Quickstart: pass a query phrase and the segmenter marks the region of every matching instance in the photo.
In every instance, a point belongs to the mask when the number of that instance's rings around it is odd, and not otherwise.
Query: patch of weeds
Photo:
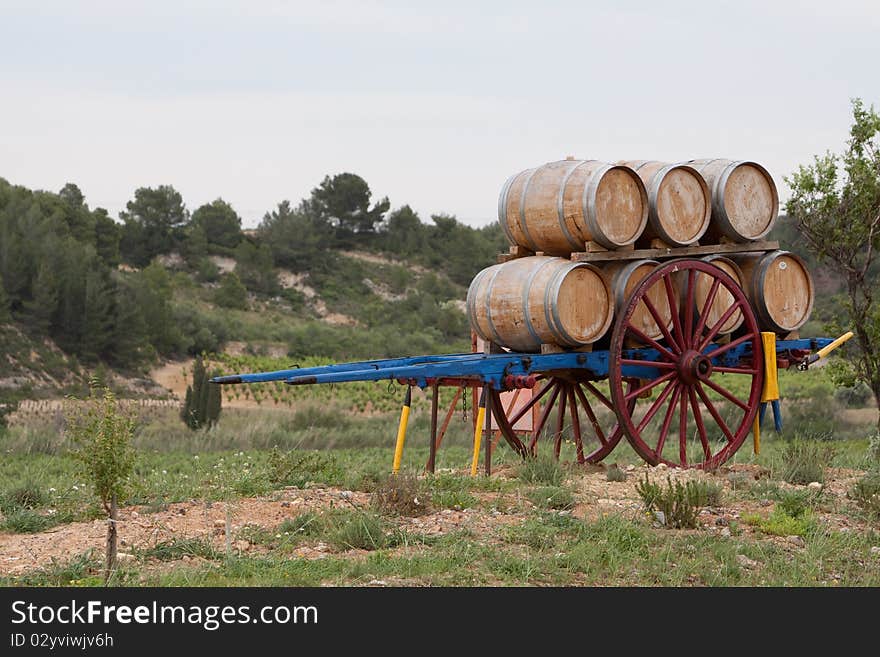
[[[698,511],[702,507],[720,500],[720,487],[716,484],[699,481],[689,481],[683,484],[679,481],[673,481],[668,476],[666,487],[650,481],[646,472],[644,480],[639,482],[636,487],[647,512],[654,515],[659,523],[669,528],[696,528]]]
[[[806,512],[811,510],[817,506],[821,496],[821,491],[817,493],[810,490],[780,490],[777,496],[777,508],[781,509],[784,513],[793,518],[799,518],[805,515]]]
[[[540,457],[527,459],[517,467],[516,476],[523,481],[534,484],[540,484],[550,486],[560,486],[565,478],[565,473],[558,461],[548,456],[538,456]]]
[[[372,494],[372,503],[379,512],[391,515],[413,517],[423,515],[430,511],[427,495],[422,492],[420,483],[417,477],[409,474],[393,474],[387,478],[376,487]]]
[[[825,479],[825,468],[829,465],[835,454],[834,446],[820,436],[815,438],[798,437],[786,442],[781,454],[782,470],[782,478],[787,482],[793,484],[807,484],[814,481],[824,483]]]
[[[377,514],[369,512],[357,511],[343,516],[340,522],[330,534],[330,541],[337,549],[344,550],[354,549],[375,550],[396,545],[400,536],[395,535],[387,521]]]
[[[16,533],[37,533],[48,529],[58,523],[54,517],[43,515],[30,509],[22,508],[17,508],[6,514],[2,526],[3,529]]]
[[[41,488],[32,482],[26,482],[10,489],[4,492],[0,497],[0,509],[5,514],[21,509],[33,509],[42,506],[48,502],[45,494]]]
[[[616,464],[612,464],[607,468],[606,473],[606,480],[610,482],[624,482],[627,480],[627,476],[625,472]]]
[[[536,550],[547,550],[552,548],[556,545],[560,535],[557,529],[535,518],[529,518],[520,525],[512,526],[505,529],[504,536],[506,542],[525,545]]]
[[[546,486],[531,490],[527,493],[527,497],[536,507],[554,510],[568,510],[573,508],[575,504],[574,496],[570,490],[564,487],[558,486]]]
[[[429,480],[428,487],[431,501],[434,506],[442,509],[447,508],[461,510],[478,506],[479,500],[469,492],[478,480],[454,475],[439,475]]]
[[[329,484],[336,484],[342,482],[345,478],[345,472],[338,463],[335,456],[325,451],[293,451],[282,452],[277,447],[272,449],[267,460],[267,471],[269,481],[275,485],[303,487],[307,482],[319,482]]]
[[[184,556],[199,557],[209,560],[214,560],[220,557],[220,553],[214,548],[210,540],[203,538],[188,538],[176,539],[160,542],[149,548],[136,550],[136,556],[143,559],[151,558],[161,561],[171,561],[180,559]]]
[[[869,472],[858,481],[854,485],[847,494],[848,497],[857,503],[860,508],[873,518],[880,518],[880,472]]]
[[[0,579],[0,583],[15,585],[34,586],[103,586],[103,579],[100,575],[101,565],[93,549],[72,557],[69,561],[61,561],[53,558],[48,566],[42,569],[17,578]]]
[[[309,511],[301,514],[295,517],[286,519],[278,526],[277,531],[283,534],[288,533],[292,535],[296,534],[306,536],[314,536],[320,534],[324,528],[324,522],[322,516],[317,513]]]
[[[804,510],[801,516],[793,517],[780,507],[776,507],[766,519],[756,514],[743,514],[742,519],[746,524],[756,527],[765,534],[785,537],[795,535],[803,537],[814,532],[816,528],[816,524],[812,514],[809,510]]]

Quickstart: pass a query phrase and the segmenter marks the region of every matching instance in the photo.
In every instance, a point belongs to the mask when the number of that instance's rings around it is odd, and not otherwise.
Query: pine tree
[[[28,323],[31,328],[41,333],[48,333],[52,320],[58,305],[58,283],[54,272],[47,262],[43,262],[39,267],[37,275],[33,285],[32,296],[31,300],[25,302],[24,308]]]
[[[11,317],[10,310],[10,301],[4,286],[2,276],[0,276],[0,323],[4,323],[10,321]]]

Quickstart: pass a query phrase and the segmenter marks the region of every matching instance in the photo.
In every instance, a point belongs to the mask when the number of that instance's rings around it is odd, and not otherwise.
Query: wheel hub
[[[678,364],[679,375],[683,382],[692,385],[700,381],[705,381],[711,376],[713,368],[711,359],[702,353],[693,350],[689,350],[682,354]]]

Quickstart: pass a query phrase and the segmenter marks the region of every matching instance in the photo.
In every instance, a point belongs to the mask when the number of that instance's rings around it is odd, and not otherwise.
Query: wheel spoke
[[[735,396],[727,389],[715,383],[709,379],[706,379],[702,381],[716,392],[744,410],[748,410],[748,405],[744,402]]]
[[[677,341],[673,337],[670,333],[666,324],[660,316],[660,314],[647,294],[642,299],[645,305],[648,309],[658,327],[672,350],[680,355],[681,351]]]
[[[679,315],[679,309],[676,303],[675,296],[670,277],[665,275],[663,280],[667,298],[667,302],[669,306],[673,324],[673,329],[676,339],[676,343],[679,349],[678,353],[682,353],[686,348],[687,336],[684,335]]]
[[[591,393],[611,411],[615,411],[615,408],[612,402],[597,388],[590,381],[585,381],[581,384],[588,388]]]
[[[559,406],[557,416],[557,421],[554,448],[554,456],[558,459],[560,455],[562,438],[563,434],[565,415],[568,393],[567,384],[563,383],[560,385]]]
[[[554,384],[553,380],[551,379],[542,387],[538,393],[533,395],[531,399],[520,409],[517,412],[510,420],[511,426],[515,426],[518,421],[547,393]]]
[[[542,431],[548,420],[553,408],[555,402],[558,397],[560,389],[560,385],[557,381],[552,380],[553,391],[550,396],[539,418],[538,424],[533,429],[533,435],[529,447],[529,453],[536,454],[536,445]]]
[[[501,402],[500,393],[492,389],[487,397],[487,404],[491,405],[491,410],[500,429],[502,434],[512,449],[524,458],[527,454],[527,450],[508,421]],[[486,432],[489,434],[486,441],[487,455],[487,461],[491,448],[491,432]],[[491,420],[487,416],[487,428],[491,426]]]
[[[663,404],[663,403],[672,391],[674,385],[671,381],[663,390],[658,397],[652,404],[645,415],[640,422],[637,428],[637,432],[641,433]]]
[[[705,327],[706,322],[708,318],[708,314],[714,301],[721,283],[721,279],[716,278],[713,283],[705,302],[700,312],[700,316],[696,328],[693,333],[694,339],[698,339]]]
[[[706,461],[711,460],[711,451],[702,416],[697,398],[693,388],[689,388],[689,393],[690,403],[693,410],[695,421],[703,448]]]
[[[734,442],[734,437],[727,425],[703,389],[699,382],[696,385],[698,394],[706,407],[709,411],[713,418],[727,438],[728,442]]]
[[[738,310],[741,304],[739,301],[735,301],[725,312],[719,320],[710,328],[699,349],[697,350],[702,352],[715,337],[723,326],[736,310]]]
[[[673,371],[664,375],[625,395],[625,400],[628,401],[638,397],[645,392],[664,382],[668,381],[677,376],[677,372]]]
[[[595,433],[597,437],[603,445],[607,444],[607,439],[589,402],[589,401],[577,383],[573,386],[575,394],[576,394],[589,419]]]
[[[629,321],[626,328],[636,334],[637,337],[643,342],[648,344],[657,350],[663,356],[668,360],[672,362],[677,362],[677,357],[671,352],[655,340],[651,338],[635,326]]]
[[[653,368],[658,369],[676,369],[678,364],[662,361],[652,361],[629,359],[621,359],[620,362],[623,365],[628,365]]]
[[[681,395],[680,400],[679,427],[679,454],[680,462],[683,466],[687,466],[687,413],[688,399],[686,395]]]
[[[673,414],[680,395],[681,395],[682,384],[676,382],[674,391],[663,420],[657,445],[655,451],[658,460],[662,457],[662,453],[665,442],[670,426]]]
[[[574,389],[577,387],[574,383],[569,387],[568,394],[568,404],[572,422],[572,427],[573,435],[576,447],[577,457],[578,464],[583,464],[585,462],[583,450],[583,446],[581,434],[580,422]]]
[[[758,373],[758,369],[751,369],[732,367],[721,366],[713,367],[713,372],[736,374],[741,374],[754,375]]]
[[[752,340],[753,336],[749,334],[746,334],[736,339],[725,345],[721,346],[707,354],[710,358],[715,358],[735,347],[739,346],[745,342]],[[700,351],[705,351],[705,346]]]
[[[688,273],[685,302],[685,317],[683,330],[685,331],[685,339],[688,348],[692,348],[695,342],[693,327],[693,316],[695,288],[695,271],[691,268]]]

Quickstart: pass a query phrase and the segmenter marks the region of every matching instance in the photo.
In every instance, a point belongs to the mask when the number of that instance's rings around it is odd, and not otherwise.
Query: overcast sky
[[[80,185],[90,205],[107,207],[115,217],[138,186],[175,185],[191,209],[222,195],[251,227],[281,199],[300,200],[327,175],[349,170],[365,177],[376,197],[389,196],[393,207],[408,203],[424,218],[446,211],[475,226],[495,219],[498,190],[511,173],[568,155],[602,160],[725,157],[758,160],[770,170],[786,198],[783,177],[817,153],[841,148],[847,135],[852,96],[880,106],[880,4],[879,0],[643,2],[517,2],[223,1],[197,2],[154,0],[147,2],[0,0],[0,177],[33,188],[59,190],[68,180]]]

